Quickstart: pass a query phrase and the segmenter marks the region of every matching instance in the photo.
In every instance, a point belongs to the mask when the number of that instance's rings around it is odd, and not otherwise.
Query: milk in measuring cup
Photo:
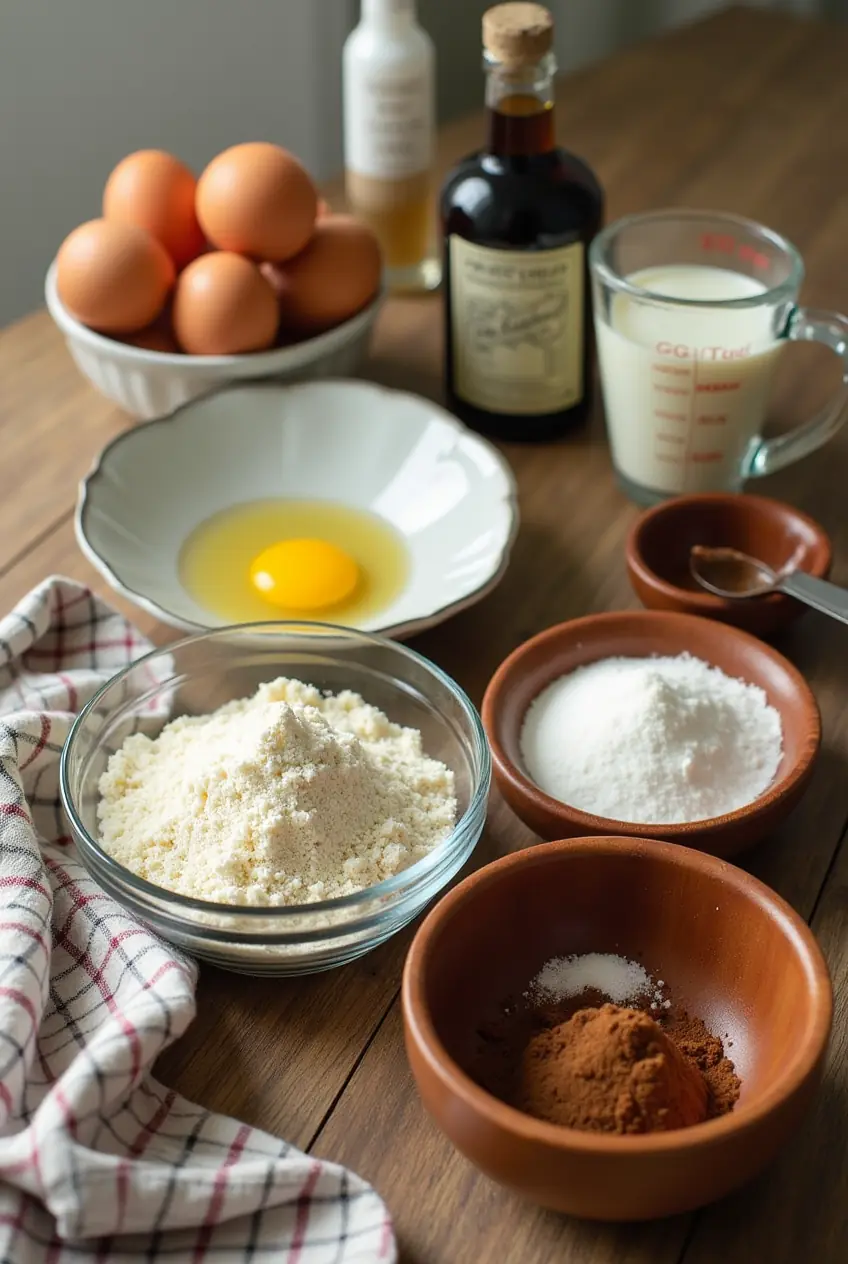
[[[772,333],[773,310],[769,305],[740,309],[704,309],[646,304],[625,293],[613,297],[609,324],[598,321],[598,346],[608,430],[615,462],[620,472],[638,485],[667,492],[720,490],[739,486],[741,465],[751,440],[762,430],[773,372],[782,346]],[[660,265],[635,272],[626,278],[631,284],[668,298],[725,301],[765,293],[763,284],[743,274],[706,265]]]

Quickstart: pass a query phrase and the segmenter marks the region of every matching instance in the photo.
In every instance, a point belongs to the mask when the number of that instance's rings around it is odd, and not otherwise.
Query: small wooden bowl
[[[632,526],[626,544],[626,560],[631,586],[647,608],[698,614],[741,627],[757,635],[771,635],[805,611],[804,605],[781,593],[734,602],[701,590],[688,569],[691,546],[734,547],[763,561],[777,571],[790,564],[814,576],[826,578],[832,562],[832,547],[826,532],[810,517],[786,503],[752,494],[705,494],[683,496],[667,500],[641,514]]]
[[[796,805],[808,783],[821,744],[821,723],[815,696],[798,670],[772,647],[736,628],[683,613],[632,611],[588,616],[552,627],[519,646],[498,668],[483,698],[482,719],[491,748],[497,785],[516,814],[543,839],[619,834],[676,841],[719,856],[731,856],[768,834]],[[686,651],[732,676],[761,687],[782,719],[784,752],[774,782],[756,801],[725,815],[685,824],[623,822],[582,811],[545,794],[529,777],[520,752],[520,735],[528,706],[552,681],[585,664],[615,656],[677,655]]]
[[[583,1217],[608,1220],[642,1220],[685,1212],[721,1197],[750,1179],[773,1158],[803,1117],[821,1073],[831,1023],[832,995],[827,968],[813,935],[801,918],[768,887],[735,867],[695,851],[658,842],[617,838],[590,838],[531,848],[494,862],[463,881],[434,908],[417,933],[406,962],[402,994],[407,1054],[425,1107],[458,1150],[486,1174],[540,1205]],[[671,998],[731,1042],[727,1051],[742,1081],[741,1097],[731,1114],[688,1128],[653,1135],[619,1136],[578,1131],[539,1121],[494,1098],[469,1076],[477,1028],[500,1012],[505,999],[520,994],[550,956],[612,951],[640,961],[668,986]]]

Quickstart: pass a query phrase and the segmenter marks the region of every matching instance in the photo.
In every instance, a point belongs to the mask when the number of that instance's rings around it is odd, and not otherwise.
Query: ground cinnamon
[[[721,1039],[709,1032],[702,1020],[693,1017],[684,1011],[672,1014],[663,1025],[670,1039],[677,1046],[684,1058],[701,1072],[708,1089],[708,1116],[712,1117],[724,1114],[732,1110],[740,1094],[740,1081],[732,1062],[726,1055]]]
[[[637,1010],[606,1004],[599,1008],[582,1009],[566,1021],[531,1038],[522,1059],[517,1104],[531,1115],[572,1128],[625,1134],[664,1131],[696,1124],[707,1118],[707,1086],[703,1075],[691,1064],[651,1017]]]
[[[605,1005],[601,996],[588,994],[579,1000],[540,1009],[520,1000],[507,1002],[492,1021],[480,1026],[469,1069],[474,1078],[491,1093],[533,1115],[571,1127],[627,1134],[683,1127],[731,1110],[739,1095],[740,1082],[720,1040],[698,1019],[675,1009],[656,1020],[646,1012]]]

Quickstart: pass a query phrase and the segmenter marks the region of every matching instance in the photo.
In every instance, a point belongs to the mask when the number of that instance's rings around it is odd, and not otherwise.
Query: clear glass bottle
[[[467,158],[449,175],[442,192],[446,333],[446,390],[448,406],[476,430],[507,440],[545,441],[564,434],[587,415],[591,406],[594,349],[587,264],[588,246],[603,223],[603,190],[585,162],[555,144],[553,21],[548,9],[532,3],[507,3],[489,10],[482,19],[488,132],[485,148]]]
[[[346,192],[349,209],[373,227],[383,250],[387,286],[394,290],[408,291],[436,289],[441,277],[441,266],[434,247],[435,213],[432,172],[434,145],[435,52],[432,40],[417,22],[415,0],[362,0],[361,21],[345,42],[343,61],[343,86]]]

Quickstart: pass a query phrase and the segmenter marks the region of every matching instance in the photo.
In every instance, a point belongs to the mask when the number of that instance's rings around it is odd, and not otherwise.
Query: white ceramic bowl
[[[57,294],[55,260],[46,275],[45,298],[49,313],[65,337],[68,349],[79,369],[97,390],[134,416],[145,420],[166,415],[193,399],[236,381],[270,379],[289,381],[348,376],[357,372],[365,357],[373,328],[382,300],[382,295],[352,318],[326,333],[291,346],[248,355],[224,356],[196,356],[150,351],[108,338],[84,326],[69,313]]]
[[[181,546],[194,528],[212,515],[237,504],[267,498],[322,499],[372,511],[388,521],[405,539],[411,563],[408,584],[391,604],[357,627],[399,638],[421,630],[480,600],[503,576],[518,523],[515,484],[509,467],[496,449],[430,400],[359,381],[338,381],[285,386],[265,383],[233,387],[189,404],[172,416],[129,429],[107,446],[81,486],[76,518],[77,537],[82,549],[115,589],[171,626],[196,631],[220,626],[224,623],[195,602],[180,581],[178,562]]]

